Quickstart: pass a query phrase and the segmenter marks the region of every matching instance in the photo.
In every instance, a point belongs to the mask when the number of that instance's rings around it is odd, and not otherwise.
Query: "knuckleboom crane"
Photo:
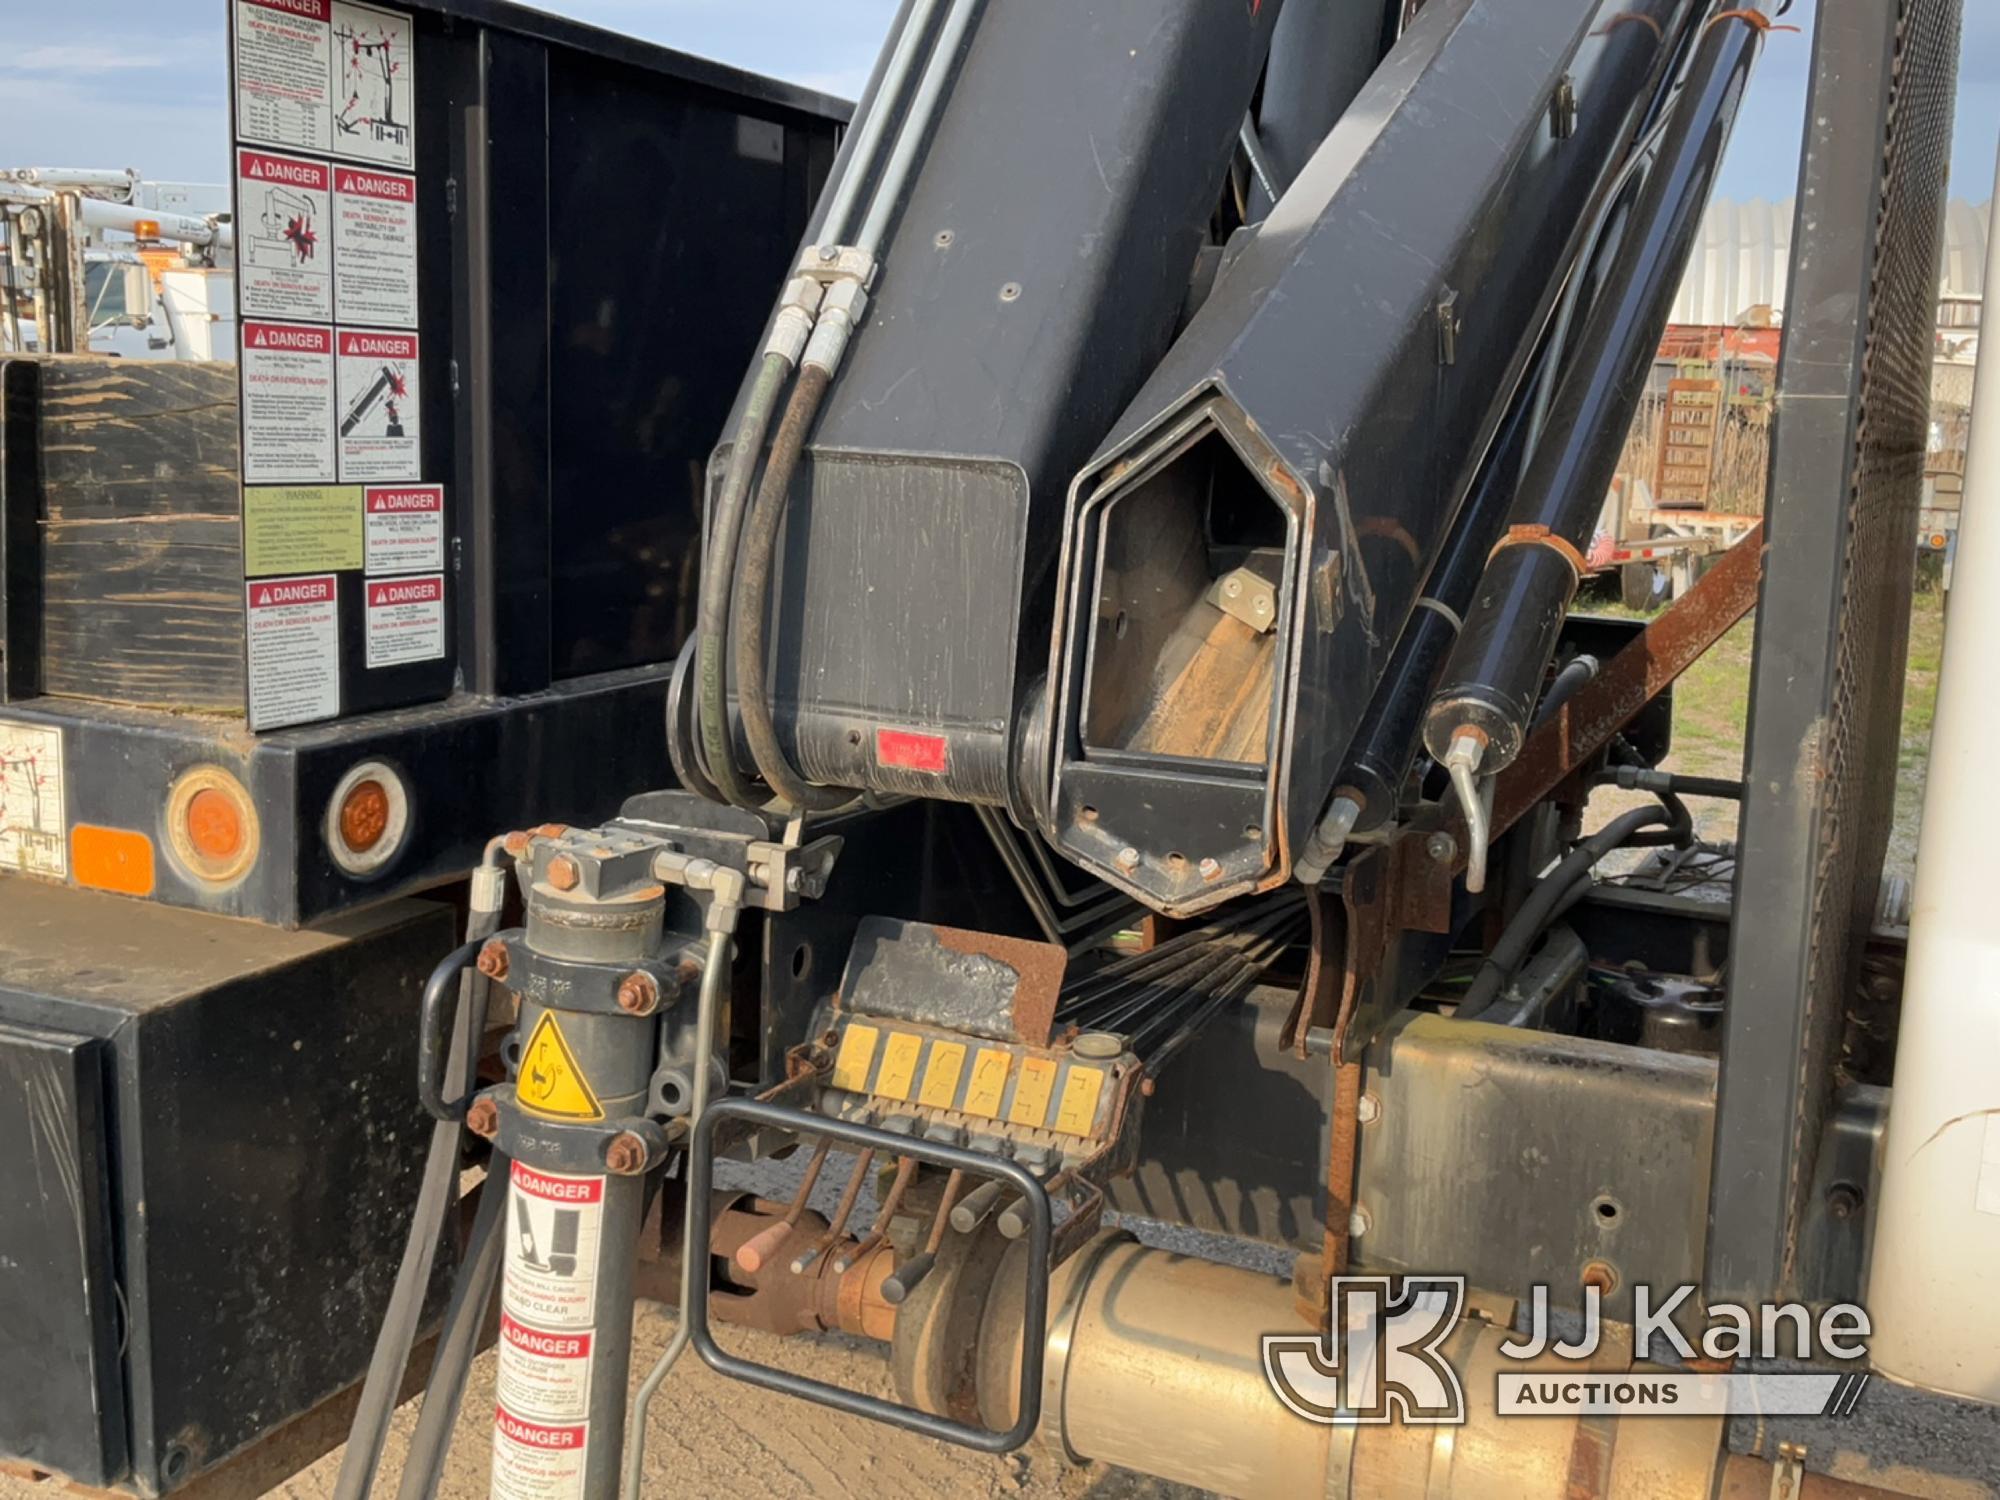
[[[434,1483],[478,1331],[495,1290],[529,1343],[502,1346],[494,1484],[637,1496],[646,1410],[692,1346],[710,1367],[836,1409],[993,1452],[1040,1430],[1075,1456],[1243,1493],[1710,1495],[1718,1485],[1788,1481],[1759,1458],[1727,1454],[1720,1417],[1502,1421],[1491,1410],[1505,1320],[1457,1323],[1446,1356],[1463,1373],[1479,1461],[1453,1466],[1449,1444],[1297,1420],[1266,1390],[1258,1335],[1335,1318],[1327,1279],[1355,1267],[1406,1271],[1470,1243],[1398,1137],[1396,1109],[1454,1122],[1477,1107],[1417,1083],[1454,1067],[1509,1070],[1523,1102],[1488,1131],[1591,1105],[1561,1091],[1618,1054],[1669,1054],[1714,974],[1647,990],[1654,968],[1568,920],[1613,852],[1664,845],[1673,870],[1700,854],[1684,798],[1756,790],[1675,777],[1642,715],[1676,672],[1754,599],[1755,539],[1716,570],[1676,625],[1610,637],[1572,612],[1583,556],[1774,8],[1702,0],[1152,1],[1086,7],[906,0],[780,291],[709,473],[697,630],[668,692],[666,736],[680,789],[635,795],[617,820],[497,838],[475,880],[468,940],[434,974],[422,1002],[433,1161],[456,1162],[462,1125],[490,1144],[490,1177],[446,1316],[404,1494]],[[1215,1137],[1225,1158],[1250,1143],[1215,1093],[1225,1027],[1271,1013],[1258,1053],[1308,1063],[1322,1080],[1316,1128],[1267,1148],[1316,1174],[1321,1233],[1289,1286],[1231,1267],[1179,1262],[1108,1230],[1106,1215],[1149,1167]],[[842,851],[912,800],[968,807],[993,882],[985,923],[875,907],[870,872]],[[1552,1115],[1550,1132],[1579,1174],[1600,1181],[1563,1295],[1630,1314],[1621,1260],[1656,1264],[1611,1236],[1646,1167],[1647,1145],[1582,1139]],[[449,1194],[428,1182],[341,1475],[343,1495],[366,1493]],[[758,1365],[721,1346],[716,1322],[843,1330],[890,1341],[896,1400]],[[1892,146],[1854,188],[1896,233],[1934,240],[1940,184]],[[569,1425],[550,1424],[521,1362],[551,1337],[588,1349]],[[720,1193],[716,1159],[797,1151],[807,1164],[789,1202]],[[630,1310],[637,1295],[680,1307],[680,1325],[629,1411]],[[507,991],[517,1003],[506,1078],[480,1087],[475,1043]],[[1598,782],[1643,802],[1586,836],[1581,802]],[[1898,35],[1955,37],[1955,9],[1901,4]],[[1529,1226],[1584,1211],[1535,1195],[1514,1207]],[[1743,1263],[1711,1256],[1712,1295],[1740,1290]],[[1918,336],[1872,311],[1872,348]],[[676,1246],[662,1262],[639,1255],[643,1224]],[[1426,1232],[1394,1217],[1404,1199],[1430,1204]],[[1744,1096],[1725,1047],[1723,1112]],[[519,887],[522,925],[501,930],[509,883]],[[1642,1082],[1629,1113],[1671,1112]],[[1838,133],[1808,137],[1809,175]]]

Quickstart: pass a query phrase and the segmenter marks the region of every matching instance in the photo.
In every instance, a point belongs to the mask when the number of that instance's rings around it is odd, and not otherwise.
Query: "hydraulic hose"
[[[757,770],[781,800],[800,812],[827,811],[855,800],[852,790],[813,786],[794,768],[777,737],[766,674],[765,616],[778,535],[787,510],[791,483],[813,423],[866,303],[865,287],[852,285],[830,288],[800,366],[800,374],[785,411],[740,544],[733,607],[724,616],[732,622],[739,709]],[[854,247],[871,260],[879,250],[946,93],[951,73],[979,6],[978,0],[953,0],[923,66],[908,111],[899,126],[879,182],[874,187]],[[708,672],[703,670],[704,703],[708,702]],[[704,736],[710,733],[704,714]]]
[[[1623,813],[1583,840],[1533,888],[1481,965],[1455,1013],[1455,1019],[1474,1020],[1497,1000],[1504,983],[1518,970],[1534,941],[1561,912],[1587,892],[1592,869],[1609,853],[1628,844],[1641,830],[1674,823],[1674,815],[1665,807],[1645,807]]]
[[[854,799],[851,790],[813,786],[795,771],[777,737],[766,672],[766,608],[778,534],[787,508],[787,496],[810,428],[831,381],[831,372],[810,362],[803,367],[773,441],[773,447],[742,537],[733,614],[733,628],[739,709],[753,759],[762,777],[778,797],[800,812],[831,810]]]
[[[729,732],[726,705],[725,659],[734,571],[752,478],[769,423],[793,364],[783,353],[767,351],[747,399],[715,506],[708,549],[705,555],[697,621],[698,726],[709,776],[732,804],[749,808],[761,807],[763,800],[736,766]]]
[[[372,1490],[391,1413],[396,1405],[446,1219],[456,1200],[462,1123],[457,1117],[435,1121],[409,1235],[349,1432],[336,1484],[335,1500],[363,1500]],[[485,1023],[490,980],[476,970],[465,970],[453,1025],[451,1047],[445,1061],[444,1095],[462,1099],[474,1083]],[[500,839],[490,841],[473,880],[473,898],[466,923],[467,948],[490,937],[498,928],[505,891]],[[464,948],[445,962],[459,963]]]
[[[502,1235],[508,1192],[509,1160],[497,1151],[491,1155],[466,1249],[440,1329],[418,1420],[403,1466],[396,1500],[430,1500],[438,1490],[464,1388],[500,1272]]]

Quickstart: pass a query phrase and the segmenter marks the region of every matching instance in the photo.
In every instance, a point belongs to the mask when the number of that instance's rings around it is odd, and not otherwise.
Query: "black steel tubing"
[[[1441,759],[1462,734],[1484,743],[1480,772],[1491,773],[1511,762],[1518,753],[1579,574],[1575,564],[1605,497],[1664,328],[1760,43],[1761,33],[1751,19],[1726,15],[1708,21],[1604,279],[1583,326],[1508,520],[1520,544],[1502,546],[1490,559],[1425,725],[1425,743]]]

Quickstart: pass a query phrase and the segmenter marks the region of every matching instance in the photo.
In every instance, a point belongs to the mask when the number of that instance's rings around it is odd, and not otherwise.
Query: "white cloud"
[[[33,75],[57,75],[77,77],[140,71],[183,70],[191,64],[213,66],[221,63],[219,36],[204,33],[148,38],[141,47],[80,43],[54,43],[30,46],[8,53],[0,53],[0,72]]]

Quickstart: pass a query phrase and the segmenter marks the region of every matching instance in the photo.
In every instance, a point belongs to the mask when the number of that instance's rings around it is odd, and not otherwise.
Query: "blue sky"
[[[223,0],[98,0],[87,9],[37,0],[0,0],[0,165],[135,166],[154,179],[221,182],[227,165]],[[858,92],[895,9],[894,0],[548,0],[541,8],[850,97]],[[1718,188],[1722,196],[1778,198],[1792,192],[1809,50],[1805,36],[1774,33],[1767,46]],[[2000,7],[1989,0],[1967,0],[1952,189],[1956,195],[1982,200],[1990,196],[1996,137],[2000,137]],[[1787,21],[1809,21],[1816,0],[1797,0]]]

